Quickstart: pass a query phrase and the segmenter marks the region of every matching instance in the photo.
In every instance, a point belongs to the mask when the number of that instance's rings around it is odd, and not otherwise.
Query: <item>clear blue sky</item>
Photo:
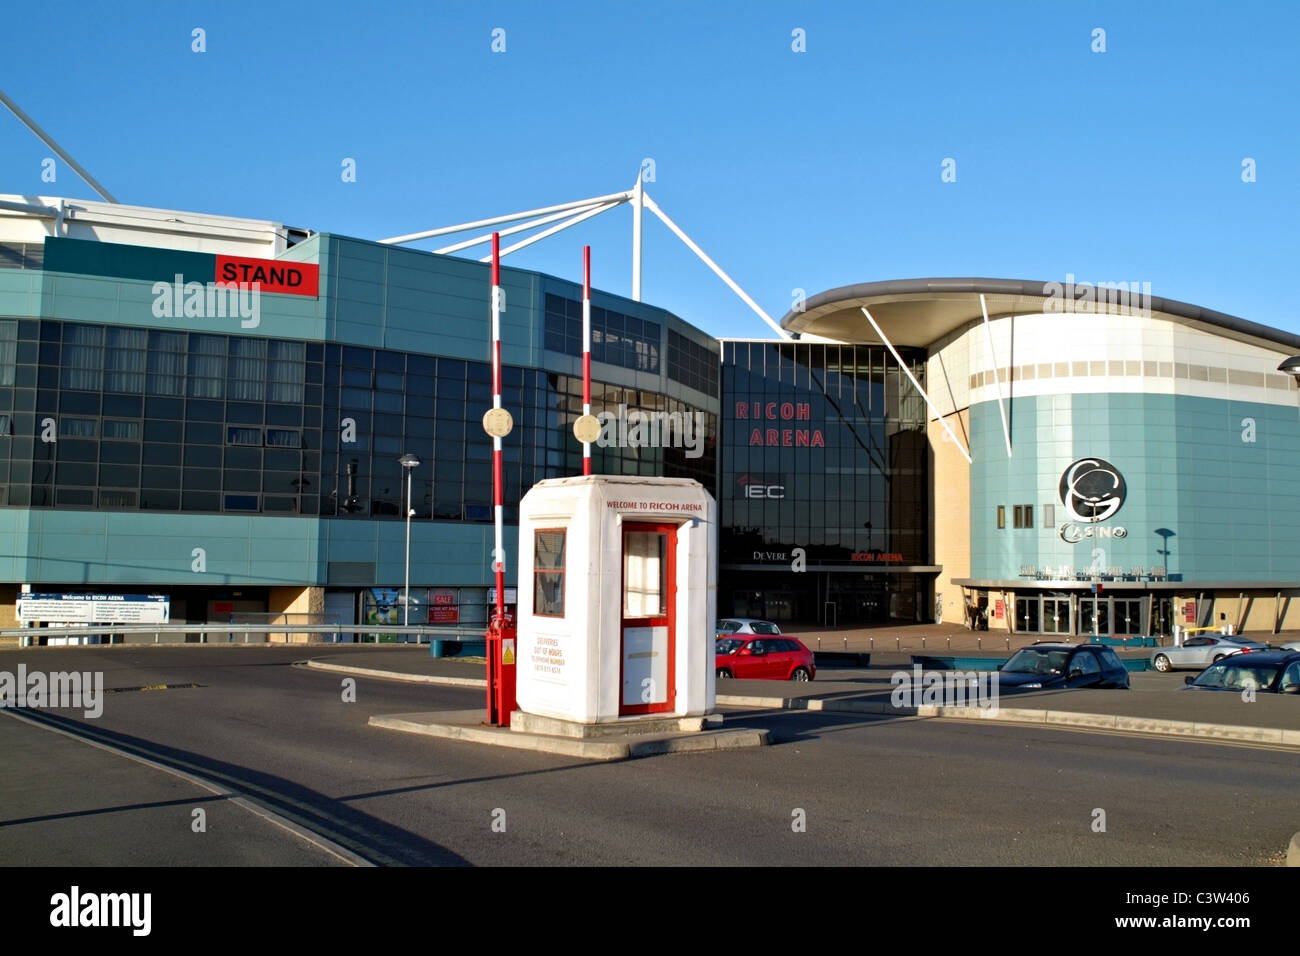
[[[125,203],[261,218],[372,239],[629,188],[644,157],[656,161],[651,194],[777,320],[789,308],[794,287],[813,293],[849,283],[917,276],[970,276],[1151,282],[1152,292],[1300,333],[1294,290],[1300,223],[1300,12],[1290,3],[656,3],[222,3],[22,4],[6,8],[0,32],[0,86]],[[657,222],[647,218],[643,297],[720,336],[766,336],[760,321]],[[631,212],[623,207],[506,261],[577,279],[581,244],[594,246],[596,285],[629,294]],[[60,164],[55,185],[39,179],[47,148],[0,108],[0,191],[90,197],[91,189]],[[357,159],[357,182],[341,182],[343,158]],[[207,53],[190,51],[194,27],[205,29]],[[1255,159],[1257,182],[1242,183],[1242,160]],[[956,183],[941,182],[943,159],[956,160]],[[493,28],[505,29],[506,52],[491,52]],[[806,52],[791,51],[795,28],[806,31]],[[1105,53],[1091,51],[1098,27],[1105,29]]]

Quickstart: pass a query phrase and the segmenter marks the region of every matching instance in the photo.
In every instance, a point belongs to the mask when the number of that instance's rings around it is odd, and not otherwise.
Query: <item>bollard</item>
[[[926,637],[922,635],[921,641],[923,650],[926,649]]]
[[[947,638],[947,648],[950,652],[951,650],[951,637]]]
[[[847,653],[847,637],[843,638],[843,650]]]
[[[1006,644],[1006,649],[1009,653],[1010,647],[1010,642],[1009,638],[1005,638]]]
[[[873,637],[869,639],[870,643],[870,649],[873,653],[874,651],[874,637]]]
[[[977,636],[977,648],[982,651],[982,637]]]
[[[896,638],[896,651],[901,649],[901,640],[898,638]]]
[[[822,649],[821,644],[821,639],[820,635],[817,639],[817,647],[819,653]]]

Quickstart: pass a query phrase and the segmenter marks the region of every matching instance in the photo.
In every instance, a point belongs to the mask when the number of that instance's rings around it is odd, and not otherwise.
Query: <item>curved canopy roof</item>
[[[803,310],[787,312],[779,324],[789,332],[813,335],[846,342],[877,342],[877,337],[860,310],[864,305],[896,346],[930,347],[969,323],[982,320],[979,296],[984,295],[990,317],[1053,311],[1044,307],[1054,297],[1061,301],[1063,283],[994,278],[917,278],[864,283],[832,289],[806,299]],[[1300,352],[1300,336],[1212,310],[1152,295],[1147,304],[1152,314],[1217,334],[1267,347]],[[1063,321],[1075,317],[1068,312],[1061,315]]]

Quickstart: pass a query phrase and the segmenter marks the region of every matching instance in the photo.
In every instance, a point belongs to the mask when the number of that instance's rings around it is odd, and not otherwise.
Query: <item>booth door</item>
[[[675,703],[674,669],[676,652],[675,620],[675,561],[676,541],[675,526],[666,525],[626,523],[622,526],[621,673],[620,716],[673,711]]]

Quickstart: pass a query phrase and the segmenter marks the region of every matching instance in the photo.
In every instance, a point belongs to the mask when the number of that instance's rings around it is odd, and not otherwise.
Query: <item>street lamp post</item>
[[[411,506],[411,495],[413,470],[421,464],[414,455],[408,453],[399,458],[400,463],[406,471],[407,481],[406,512],[405,578],[404,591],[404,626],[409,626],[410,592],[410,544],[411,518],[414,512]]]

